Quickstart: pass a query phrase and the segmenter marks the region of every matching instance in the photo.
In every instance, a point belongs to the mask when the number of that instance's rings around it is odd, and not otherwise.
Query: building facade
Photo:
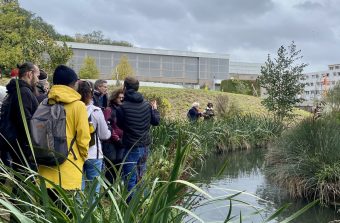
[[[265,65],[261,63],[237,62],[233,61],[230,61],[230,67],[229,74],[230,78],[241,80],[256,80],[259,75],[260,75],[261,71],[261,66]]]
[[[229,78],[229,54],[200,53],[166,50],[150,49],[103,45],[68,42],[66,43],[73,51],[73,55],[68,64],[78,72],[83,64],[84,58],[88,56],[93,57],[100,72],[100,78],[105,79],[115,79],[115,68],[119,63],[123,55],[127,56],[129,62],[135,72],[135,76],[141,81],[159,82],[186,85],[207,85],[211,87],[220,84],[221,81]]]
[[[317,101],[321,100],[322,98],[326,93],[326,92],[336,85],[336,84],[340,79],[340,64],[335,64],[331,65],[328,65],[328,70],[316,72],[306,73],[305,75],[305,79],[300,82],[305,83],[304,93],[300,96],[306,100],[303,104],[308,105],[313,105],[314,102]]]

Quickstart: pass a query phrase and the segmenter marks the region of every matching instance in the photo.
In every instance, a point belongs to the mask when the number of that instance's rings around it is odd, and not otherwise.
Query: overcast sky
[[[304,70],[308,72],[326,70],[328,64],[340,63],[340,12],[338,0],[19,0],[22,7],[35,13],[53,26],[61,34],[89,33],[95,30],[101,30],[108,39],[127,41],[138,47],[145,48],[150,48],[219,53],[230,54],[232,61],[257,62],[263,63],[269,54],[275,56],[277,49],[282,45],[288,45],[294,40],[304,57],[303,61],[310,65]]]

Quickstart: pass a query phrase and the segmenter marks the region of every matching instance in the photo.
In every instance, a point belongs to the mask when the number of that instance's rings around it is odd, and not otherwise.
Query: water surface
[[[214,197],[225,196],[233,194],[237,191],[243,191],[245,192],[235,198],[252,205],[243,204],[242,202],[232,202],[232,215],[237,216],[233,222],[239,222],[240,211],[242,216],[242,222],[262,222],[266,219],[279,208],[288,203],[292,205],[280,215],[281,216],[270,222],[279,222],[305,206],[309,203],[301,199],[294,200],[289,197],[286,191],[267,180],[264,174],[264,154],[265,150],[259,149],[249,151],[244,151],[215,155],[208,157],[202,168],[198,169],[199,174],[193,178],[199,182],[204,182],[199,186]],[[340,214],[333,208],[326,208],[317,206],[310,209],[292,222],[299,223],[326,223],[336,219],[340,219]],[[206,222],[221,222],[227,215],[229,208],[229,202],[225,201],[220,201],[215,204],[211,204],[197,209],[195,213]],[[216,176],[226,161],[227,166],[220,176]],[[259,214],[252,214],[258,210],[264,210]]]

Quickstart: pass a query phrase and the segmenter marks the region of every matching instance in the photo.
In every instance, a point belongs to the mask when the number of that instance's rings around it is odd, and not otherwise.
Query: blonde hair
[[[192,107],[199,107],[199,103],[198,102],[194,102],[192,105]]]

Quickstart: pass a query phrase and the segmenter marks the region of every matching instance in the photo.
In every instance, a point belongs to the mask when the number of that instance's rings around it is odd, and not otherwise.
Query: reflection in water
[[[308,203],[301,200],[291,200],[285,190],[277,187],[266,179],[263,174],[264,164],[264,154],[265,150],[259,149],[250,151],[245,151],[222,154],[215,155],[207,158],[205,165],[197,171],[200,173],[193,179],[201,183],[201,187],[214,197],[231,195],[236,192],[231,190],[244,191],[249,194],[242,194],[236,197],[240,200],[246,202],[263,211],[260,216],[253,214],[256,209],[234,201],[233,206],[233,215],[239,215],[241,210],[244,222],[261,222],[273,213],[280,207],[288,203],[292,204],[280,217],[273,222],[280,221],[294,213]],[[303,223],[328,222],[335,219],[340,219],[340,214],[337,214],[335,210],[331,208],[324,208],[317,206],[309,210],[293,222]],[[215,221],[220,221],[227,215],[229,202],[222,201],[215,204],[198,208],[195,212],[204,220],[208,222]],[[227,161],[227,167],[220,176],[216,176],[222,167]]]

